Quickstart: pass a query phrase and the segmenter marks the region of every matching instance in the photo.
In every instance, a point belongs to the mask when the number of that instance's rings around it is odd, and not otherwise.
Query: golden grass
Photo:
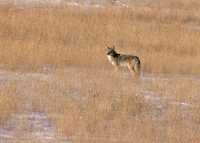
[[[13,114],[20,111],[20,104],[22,104],[21,100],[22,98],[21,96],[17,95],[16,90],[16,86],[15,82],[9,82],[11,83],[7,83],[6,86],[4,86],[0,87],[0,114],[1,112],[0,121],[1,126],[4,122],[5,121],[12,115],[10,114]]]
[[[113,74],[108,70],[104,70],[89,68],[68,67],[70,68],[60,74],[61,71],[57,71],[56,76],[56,80],[59,81],[60,87],[57,82],[56,84],[60,89],[52,93],[58,96],[53,99],[48,99],[57,102],[51,102],[51,104],[45,104],[47,109],[50,105],[57,114],[52,114],[51,110],[48,111],[50,117],[56,124],[58,128],[58,132],[66,136],[74,142],[106,142],[110,143],[115,142],[146,142],[150,143],[163,141],[175,143],[180,142],[189,142],[187,141],[197,142],[200,140],[199,135],[200,129],[197,125],[199,122],[199,108],[198,104],[199,100],[196,95],[200,89],[199,88],[198,83],[189,79],[178,79],[169,77],[169,81],[166,81],[161,78],[155,78],[151,83],[135,83],[131,80],[125,79],[119,74]],[[149,93],[153,91],[156,95],[151,95],[151,98],[160,98],[160,100],[152,101],[148,101],[143,93],[146,89]],[[189,106],[182,105],[180,103],[187,103]],[[50,86],[54,87],[55,85]]]
[[[145,143],[166,142],[175,143],[200,142],[199,136],[200,130],[198,125],[200,121],[198,101],[199,83],[193,80],[173,77],[168,81],[158,78],[149,81],[134,83],[131,78],[124,79],[121,73],[113,73],[106,58],[105,49],[106,45],[116,45],[117,50],[121,52],[137,54],[141,59],[142,63],[143,72],[162,73],[172,73],[181,74],[185,73],[190,74],[199,74],[200,46],[198,26],[199,22],[199,11],[195,8],[199,3],[197,0],[190,4],[188,0],[177,0],[172,2],[168,1],[159,5],[133,7],[128,9],[111,7],[103,9],[83,9],[64,7],[66,8],[40,8],[20,9],[12,7],[0,7],[0,63],[2,68],[26,70],[37,70],[47,65],[51,65],[57,68],[50,81],[32,80],[23,81],[24,89],[18,87],[18,90],[30,90],[30,96],[23,96],[19,100],[16,91],[16,87],[21,85],[22,81],[16,81],[15,85],[1,90],[0,105],[1,120],[8,119],[10,113],[15,112],[18,107],[25,108],[22,103],[31,102],[34,111],[45,112],[57,127],[59,132],[76,143],[95,143],[107,142],[112,143],[132,142]],[[142,92],[143,89],[153,92],[158,93],[157,97],[161,98],[161,103],[148,102]],[[193,106],[183,110],[179,104],[183,102],[188,103]],[[156,106],[162,104],[162,108]]]
[[[48,75],[42,74],[40,76],[49,76],[49,80],[33,79],[24,75],[20,80],[10,79],[11,81],[2,86],[2,95],[0,98],[4,99],[1,105],[1,113],[8,111],[7,113],[13,113],[17,109],[22,112],[26,109],[26,104],[29,103],[33,112],[44,112],[57,128],[58,135],[66,136],[70,140],[75,143],[94,142],[100,143],[101,142],[111,143],[115,142],[119,143],[124,142],[129,143],[136,141],[140,143],[146,142],[150,143],[166,141],[171,143],[184,142],[199,142],[200,127],[198,125],[200,120],[199,111],[199,101],[198,94],[200,90],[198,81],[192,80],[188,78],[182,79],[181,76],[163,77],[155,76],[150,80],[144,79],[137,83],[133,82],[131,75],[127,75],[123,72],[114,73],[109,69],[92,68],[75,66],[69,66],[65,69],[58,69],[53,73]],[[145,97],[149,95],[153,99],[159,98],[160,100],[149,100]],[[2,122],[9,118],[8,114],[6,116]],[[180,105],[186,102],[189,106]],[[16,77],[23,75],[19,74]]]
[[[141,57],[143,69],[146,72],[190,73],[200,73],[199,66],[199,57],[200,53],[199,46],[199,31],[192,28],[198,27],[199,20],[198,11],[179,9],[174,9],[143,7],[137,7],[133,9],[114,8],[96,9],[60,8],[42,8],[20,9],[11,7],[9,8],[0,8],[1,25],[0,29],[1,37],[0,44],[1,56],[0,63],[5,67],[13,69],[19,68],[32,69],[36,69],[50,63],[55,66],[79,65],[84,66],[97,66],[104,67],[109,65],[105,56],[105,47],[108,45],[116,45],[117,49],[121,52],[136,54]]]

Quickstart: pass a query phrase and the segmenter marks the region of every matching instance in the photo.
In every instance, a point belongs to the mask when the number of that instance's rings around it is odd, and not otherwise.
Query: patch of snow
[[[6,139],[10,139],[14,137],[13,136],[11,133],[8,133],[10,132],[2,128],[0,128],[0,140],[4,138]]]
[[[179,104],[182,104],[180,105],[186,106],[190,106],[190,104],[183,102]]]
[[[66,143],[70,143],[69,142],[67,139],[57,138],[56,130],[52,123],[50,122],[48,118],[44,113],[38,112],[25,112],[23,113],[14,114],[10,117],[12,118],[6,122],[3,127],[0,127],[0,139],[1,143],[3,143],[3,140],[5,140],[5,143],[6,143],[8,139],[13,142],[22,140],[26,139],[30,141],[34,141],[47,142],[51,141],[52,142],[59,142],[59,140],[61,140]],[[19,135],[22,137],[18,138],[18,136]]]
[[[73,7],[88,8],[101,8],[106,7],[107,4],[111,4],[110,3],[110,2],[103,0],[99,1],[87,0],[83,1],[71,0],[15,0],[11,1],[1,0],[0,3],[0,5],[5,4],[12,3],[16,6],[21,7],[37,7],[44,6],[61,6],[65,5]],[[111,2],[112,5],[115,6],[120,7],[124,7],[128,8],[128,1],[123,1],[123,2],[120,0],[115,0]]]
[[[34,80],[47,81],[51,81],[52,79],[52,78],[51,74],[39,73],[26,73],[10,72],[1,70],[0,73],[0,83],[3,82],[13,80],[24,81],[28,79],[29,80]]]
[[[67,5],[70,6],[80,6],[78,2],[67,2]]]
[[[17,5],[45,5],[46,4],[57,5],[61,4],[62,0],[14,0],[14,4]]]
[[[113,3],[118,6],[127,7],[128,9],[129,6],[125,3],[119,0],[117,0]]]

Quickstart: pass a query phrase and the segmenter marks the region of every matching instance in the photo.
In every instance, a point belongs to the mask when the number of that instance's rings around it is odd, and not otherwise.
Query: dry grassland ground
[[[67,142],[78,143],[186,143],[200,143],[200,108],[199,104],[200,98],[200,67],[200,39],[200,33],[199,29],[200,19],[197,0],[192,2],[175,0],[177,1],[165,1],[146,6],[142,5],[127,8],[113,7],[94,9],[88,9],[72,7],[52,8],[30,8],[21,9],[10,6],[0,7],[0,63],[1,67],[0,78],[0,142],[44,142],[49,138],[48,142],[61,142],[61,138],[67,138]],[[120,52],[136,54],[142,59],[142,74],[140,81],[134,81],[126,69],[115,72],[107,60],[105,54],[105,46],[114,44]],[[17,125],[16,113],[23,116],[26,123],[35,126],[32,120],[24,117],[27,112],[44,114],[49,120],[44,122],[50,124],[46,130],[47,134],[52,126],[51,137],[45,139],[44,132],[31,131],[27,126]],[[43,127],[43,123],[38,118],[39,125]],[[23,132],[31,133],[25,138]],[[10,135],[5,136],[5,132]],[[15,120],[12,120],[13,115]]]

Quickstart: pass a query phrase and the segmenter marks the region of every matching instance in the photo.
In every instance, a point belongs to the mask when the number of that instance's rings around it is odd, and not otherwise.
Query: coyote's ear
[[[112,49],[108,46],[106,46],[107,49]]]
[[[112,48],[115,50],[115,47],[114,44]]]

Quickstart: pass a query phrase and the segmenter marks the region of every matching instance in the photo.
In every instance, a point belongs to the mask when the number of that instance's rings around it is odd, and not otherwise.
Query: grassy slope
[[[168,142],[172,143],[185,142],[199,142],[199,129],[198,124],[200,120],[199,113],[198,99],[195,95],[199,93],[199,84],[193,81],[189,80],[174,79],[170,81],[153,80],[149,83],[137,84],[133,84],[131,80],[122,78],[119,73],[115,74],[111,73],[110,66],[105,56],[105,46],[115,44],[119,51],[136,54],[141,57],[144,72],[184,73],[199,74],[200,44],[198,31],[191,28],[199,24],[199,11],[194,7],[198,4],[197,0],[193,5],[181,0],[182,5],[169,4],[159,5],[149,7],[145,6],[128,9],[113,8],[103,9],[93,9],[89,10],[69,8],[60,9],[54,8],[32,9],[17,9],[12,7],[0,8],[0,63],[3,68],[14,69],[36,70],[44,65],[48,64],[60,67],[68,67],[67,73],[58,69],[54,74],[55,82],[27,81],[26,85],[31,87],[37,91],[37,96],[32,96],[31,100],[36,110],[47,112],[57,126],[59,131],[65,135],[71,137],[74,142],[120,142],[132,142],[136,141],[140,143],[159,142]],[[156,105],[146,102],[140,91],[144,87],[159,94],[163,98],[173,98],[173,102],[188,102],[193,106],[188,110],[190,116],[184,117],[181,112],[180,107],[173,105],[170,100],[163,104],[165,113],[163,121],[154,120],[151,115],[158,111]],[[1,104],[0,109],[1,114],[5,117],[2,121],[11,113],[16,111],[28,97],[19,98],[18,93],[16,93],[16,86],[20,86],[20,81],[16,81],[8,86],[0,89],[0,101],[5,104]],[[71,70],[69,65],[76,68]],[[77,91],[78,97],[74,95]]]

